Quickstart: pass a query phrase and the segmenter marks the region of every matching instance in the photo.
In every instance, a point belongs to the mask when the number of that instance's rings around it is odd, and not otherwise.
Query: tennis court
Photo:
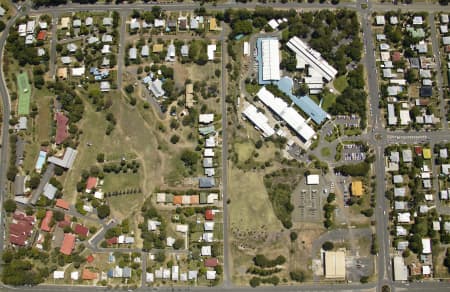
[[[30,110],[30,109],[31,87],[29,82],[27,73],[25,72],[24,72],[17,75],[18,92],[19,96],[18,107],[18,114],[21,115],[28,115]]]

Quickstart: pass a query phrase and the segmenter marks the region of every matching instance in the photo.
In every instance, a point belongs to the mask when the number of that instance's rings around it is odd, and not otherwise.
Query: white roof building
[[[268,119],[263,113],[259,112],[255,106],[251,104],[250,103],[246,109],[242,112],[243,115],[254,124],[255,128],[256,128],[261,131],[264,137],[268,137],[272,136],[275,132],[275,131],[268,123]]]
[[[423,24],[423,20],[422,16],[414,16],[413,21],[413,25],[421,25]]]
[[[85,20],[85,22],[86,26],[90,26],[93,25],[93,18],[91,17],[87,17]]]
[[[396,125],[398,120],[397,119],[395,112],[394,104],[388,104],[388,124],[391,125]]]
[[[245,56],[249,56],[250,54],[250,47],[249,42],[244,42],[243,47],[243,55]]]
[[[376,25],[385,25],[385,19],[384,15],[377,15],[376,18]]]
[[[408,279],[408,271],[407,267],[404,262],[404,260],[402,256],[395,256],[393,260],[394,277],[394,281],[407,281]]]
[[[104,45],[103,46],[101,52],[103,54],[107,54],[111,53],[110,46],[111,45],[106,44]]]
[[[212,254],[212,250],[211,246],[202,246],[201,249],[201,256],[211,256]]]
[[[162,87],[163,82],[159,79],[154,80],[156,81],[149,82],[149,86],[148,87],[151,92],[156,96],[154,97],[159,97],[164,96],[165,92]]]
[[[129,49],[129,59],[131,60],[135,60],[137,57],[137,49],[133,47]]]
[[[213,231],[214,229],[214,222],[212,222],[206,221],[208,222],[204,222],[204,231]]]
[[[400,113],[400,124],[403,125],[407,125],[411,122],[410,113],[409,115],[409,110],[400,110],[399,115]]]
[[[431,249],[431,239],[429,238],[423,238],[422,241],[422,245],[423,249],[422,250],[422,254],[431,254],[432,250]]]
[[[169,236],[169,237],[166,238],[166,244],[168,247],[172,247],[176,240],[175,239],[175,238]]]
[[[19,36],[23,37],[26,36],[26,31],[27,25],[25,24],[20,24],[18,27],[18,32]]]
[[[399,212],[398,217],[397,219],[399,223],[410,223],[410,218],[411,214],[408,212],[404,212],[406,213],[400,213]]]
[[[53,200],[55,195],[57,191],[57,188],[51,184],[50,183],[46,183],[48,184],[45,184],[43,191],[44,196],[51,200]]]
[[[297,37],[292,37],[287,44],[287,45],[294,53],[304,59],[306,63],[316,71],[320,73],[324,79],[326,79],[328,82],[335,78],[338,73],[336,69],[331,66],[328,62],[321,57],[320,53],[311,48],[305,43]]]
[[[268,23],[269,26],[274,30],[276,30],[277,29],[279,25],[277,21],[275,19],[271,19]]]
[[[79,77],[85,74],[85,67],[78,67],[76,68],[72,68],[71,71],[71,75],[74,77]]]
[[[200,114],[199,117],[199,123],[206,124],[212,123],[214,120],[214,114]]]
[[[280,80],[280,71],[279,40],[272,38],[266,38],[261,40],[261,51],[262,57],[261,55],[262,65],[262,81]]]
[[[216,45],[215,44],[211,44],[207,46],[207,52],[208,60],[210,61],[214,60],[214,57],[216,49]]]
[[[106,92],[110,91],[111,87],[110,83],[108,82],[110,81],[101,81],[100,84],[100,91],[102,92]]]
[[[307,185],[318,185],[319,183],[319,175],[315,174],[311,174],[306,177],[306,181]]]
[[[448,14],[441,14],[440,21],[440,22],[445,24],[449,23],[449,18]]]
[[[214,150],[210,148],[205,148],[204,151],[204,157],[214,157]]]
[[[64,271],[54,271],[53,274],[53,279],[64,279]]]
[[[71,280],[75,280],[75,281],[79,279],[79,272],[77,271],[73,271],[75,272],[71,272]]]
[[[148,57],[150,52],[149,47],[148,45],[144,45],[141,50],[141,56],[144,57]]]
[[[203,241],[208,242],[213,242],[213,233],[211,232],[205,232],[204,234],[203,232],[202,239]]]
[[[26,29],[27,34],[33,34],[35,30],[35,26],[36,22],[35,20],[31,20],[27,22]]]
[[[186,233],[188,232],[188,225],[186,224],[177,224],[176,226],[176,230],[177,232]]]
[[[285,101],[280,98],[276,97],[269,91],[263,86],[257,93],[258,98],[268,107],[271,109],[280,117],[307,143],[315,135],[315,131],[307,124],[305,119],[294,109],[288,105]]]
[[[216,271],[212,271],[208,270],[206,273],[206,279],[208,280],[212,280],[216,279]]]

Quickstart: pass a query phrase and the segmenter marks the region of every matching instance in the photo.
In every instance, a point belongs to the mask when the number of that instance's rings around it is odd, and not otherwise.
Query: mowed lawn
[[[344,75],[339,77],[334,80],[333,85],[337,91],[338,90],[341,94],[348,86],[347,77]]]
[[[122,191],[129,189],[135,189],[140,187],[140,170],[136,173],[131,173],[133,172],[114,174],[116,173],[109,173],[105,174],[103,187],[102,188],[104,192]]]
[[[25,72],[23,72],[17,75],[17,82],[19,99],[18,104],[18,114],[21,115],[28,115],[30,110],[31,88],[28,77],[28,74]]]
[[[38,140],[41,142],[50,140],[51,128],[51,122],[53,117],[51,112],[49,102],[50,104],[51,97],[47,96],[43,96],[35,99],[37,103],[38,109],[38,114],[36,120],[36,129]]]

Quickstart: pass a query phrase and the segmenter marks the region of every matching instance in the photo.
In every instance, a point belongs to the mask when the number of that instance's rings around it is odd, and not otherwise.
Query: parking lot
[[[334,120],[335,124],[341,125],[345,128],[359,128],[360,126],[360,119],[358,116],[354,115],[337,115]]]
[[[306,181],[304,180],[300,183],[294,191],[291,197],[291,201],[294,206],[294,210],[292,214],[292,220],[295,222],[323,222],[322,207],[322,203],[326,198],[328,194],[328,188],[324,182],[322,182],[323,178],[322,176],[320,185],[306,185]]]
[[[343,147],[343,155],[344,161],[361,161],[365,159],[366,155],[363,150],[363,146],[362,145],[354,144],[344,144]]]

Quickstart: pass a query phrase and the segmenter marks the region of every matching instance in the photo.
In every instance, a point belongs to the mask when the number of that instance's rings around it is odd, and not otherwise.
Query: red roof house
[[[64,236],[63,242],[60,249],[60,252],[66,255],[71,255],[73,248],[74,250],[75,244],[75,239],[76,239],[74,234],[66,233]]]
[[[56,202],[56,207],[57,207],[67,210],[69,209],[69,203],[65,201],[62,199],[57,199]]]
[[[48,232],[52,231],[51,230],[51,227],[49,225],[53,216],[53,212],[51,211],[46,211],[46,214],[42,221],[41,226],[41,230]]]
[[[42,41],[46,39],[47,32],[43,30],[42,30],[38,33],[37,38],[37,40]]]
[[[210,209],[209,209],[205,211],[205,219],[208,220],[214,220],[214,214],[212,210]]]
[[[86,188],[86,192],[89,192],[97,186],[97,178],[95,177],[89,177],[87,181]]]
[[[113,237],[109,239],[106,239],[106,243],[109,245],[116,244],[118,243],[118,237]]]
[[[32,232],[31,233],[33,226],[28,223],[25,221],[20,221],[16,223],[11,223],[9,226],[10,234],[13,234],[17,236],[22,235],[30,236]]]
[[[24,246],[28,243],[26,242],[27,236],[25,235],[20,235],[10,234],[9,238],[9,242],[12,244],[20,246]]]
[[[75,229],[74,227],[74,232],[78,235],[80,236],[87,237],[89,233],[89,229],[86,227],[80,224],[76,224]]]
[[[60,144],[69,136],[67,128],[68,120],[68,119],[63,113],[59,112],[55,114],[56,124],[57,129],[56,130],[56,135],[55,142],[57,145]]]
[[[26,221],[33,225],[34,224],[36,220],[34,216],[29,216],[24,213],[20,211],[16,210],[13,214],[13,219],[17,220],[21,220]]]
[[[98,274],[90,271],[91,270],[85,269],[83,269],[82,274],[82,280],[93,280],[98,278]]]
[[[421,156],[422,156],[423,149],[421,149],[423,148],[419,146],[415,146],[414,148],[416,155]]]
[[[206,259],[204,263],[205,263],[205,267],[216,267],[218,264],[218,259],[216,258],[208,258],[210,259]]]

